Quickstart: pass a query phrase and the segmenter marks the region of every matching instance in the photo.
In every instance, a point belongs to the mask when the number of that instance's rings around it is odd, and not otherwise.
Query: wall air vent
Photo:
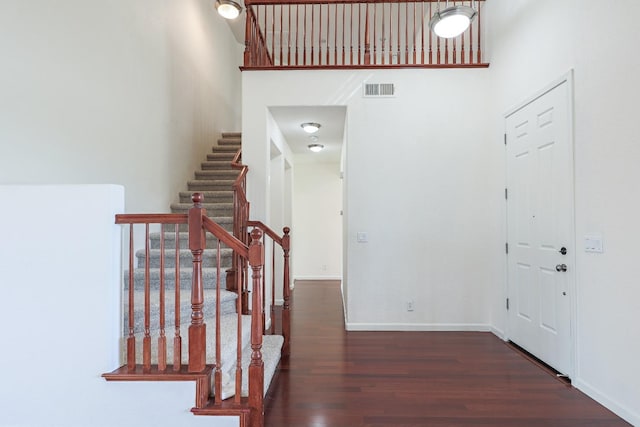
[[[395,87],[393,83],[364,83],[364,97],[395,97]]]

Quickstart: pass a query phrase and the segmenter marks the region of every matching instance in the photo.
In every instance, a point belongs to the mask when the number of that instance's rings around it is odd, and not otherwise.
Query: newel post
[[[202,256],[205,245],[205,235],[203,229],[203,216],[206,215],[206,210],[202,207],[203,193],[194,193],[192,197],[193,207],[189,209],[188,218],[189,248],[193,254],[192,270],[191,305],[192,309],[191,318],[191,324],[188,331],[189,341],[189,353],[188,372],[200,372],[204,370],[206,366],[206,325],[204,322],[203,307],[204,303],[204,294],[202,278]]]
[[[284,234],[282,240],[282,245],[284,256],[283,290],[283,296],[282,329],[284,340],[282,351],[283,356],[290,354],[290,270],[289,263],[290,241],[290,228],[286,226],[283,230]]]
[[[264,264],[264,248],[261,240],[264,233],[256,227],[251,233],[251,242],[249,248],[249,264],[252,270],[252,305],[251,328],[251,347],[252,349],[251,360],[249,367],[249,405],[251,409],[251,426],[262,427],[264,422],[263,389],[264,391],[264,363],[262,357],[262,353],[263,327],[261,314],[263,309],[262,304],[262,282],[261,277]]]

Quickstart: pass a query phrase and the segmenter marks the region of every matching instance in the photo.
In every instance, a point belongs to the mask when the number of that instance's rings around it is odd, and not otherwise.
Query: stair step
[[[233,203],[233,191],[229,190],[230,191],[203,191],[204,201],[206,203],[216,203],[220,202],[225,203]],[[180,199],[180,203],[193,203],[192,198],[193,192],[187,192],[179,192]]]
[[[175,249],[175,233],[173,230],[164,232],[165,242],[165,249]],[[153,249],[160,249],[160,242],[161,232],[150,233],[150,247]],[[189,249],[188,232],[184,231],[185,232],[179,232],[179,249]],[[217,239],[213,236],[207,233],[206,246],[207,249],[217,249]]]
[[[217,268],[202,268],[202,275],[203,287],[206,289],[214,289],[217,285]],[[186,290],[191,289],[192,281],[192,267],[187,267],[183,268],[179,268],[180,288]],[[149,283],[150,289],[155,290],[160,289],[161,268],[149,268]],[[143,290],[145,285],[145,268],[136,268],[133,270],[134,276],[134,290]],[[165,283],[165,290],[172,291],[175,289],[175,267],[173,268],[165,268],[165,273],[164,277]],[[221,269],[220,285],[221,289],[226,288],[226,270],[229,266]],[[129,270],[124,271],[124,289],[129,290]]]
[[[229,160],[217,160],[215,161],[210,161],[202,162],[201,165],[201,169],[204,170],[235,170],[231,168],[231,161]]]
[[[188,191],[229,191],[233,189],[234,180],[224,179],[211,180],[211,179],[198,179],[194,180],[188,181]]]
[[[204,249],[202,256],[202,268],[215,268],[217,265],[217,249]],[[193,259],[191,251],[187,249],[178,249],[180,267],[192,267],[193,263]],[[149,249],[149,268],[160,268],[160,263],[161,253],[160,249]],[[231,264],[232,250],[227,248],[223,248],[220,253],[221,261],[221,268],[228,268]],[[175,268],[175,249],[166,249],[164,257],[165,261],[165,268]],[[138,268],[145,268],[146,261],[144,249],[136,251],[137,265]]]
[[[222,138],[228,139],[233,138],[237,139],[241,139],[242,133],[240,132],[222,132]]]
[[[226,145],[221,145],[215,146],[212,148],[212,152],[215,153],[232,153],[235,155],[240,148],[241,146],[237,144],[224,144]]]
[[[235,180],[239,174],[239,170],[231,169],[226,170],[204,170],[195,172],[195,180],[210,180],[214,179],[229,180]]]
[[[134,294],[134,334],[137,335],[144,333],[144,304],[145,296],[143,291],[136,291]],[[165,297],[165,328],[167,337],[172,337],[175,324],[175,292],[166,292]],[[180,293],[180,326],[191,324],[191,291],[183,289]],[[220,303],[221,315],[233,314],[235,316],[236,310],[237,294],[223,289],[220,289]],[[159,331],[159,290],[151,290],[150,295],[150,330],[156,333]],[[203,309],[205,318],[215,318],[215,311],[216,291],[213,289],[204,289],[204,296],[205,303]],[[129,313],[128,298],[125,294],[124,303],[124,321],[123,325],[125,338],[128,334],[128,315]]]
[[[225,314],[221,316],[221,340],[223,344],[221,347],[221,368],[224,372],[235,367],[237,342],[237,315],[235,314]],[[215,315],[205,315],[204,321],[207,327],[206,364],[214,364],[216,355],[215,346]],[[182,364],[188,364],[188,329],[190,322],[181,323],[180,332],[182,339]],[[241,341],[243,347],[249,344],[251,327],[251,316],[242,315]],[[152,364],[157,364],[157,350],[159,331],[153,331],[151,334],[151,346]],[[136,362],[142,364],[142,339],[143,335],[142,330],[136,334],[136,341],[141,344],[136,346]],[[167,361],[173,361],[173,329],[167,334]],[[123,339],[126,340],[128,330]]]
[[[210,219],[215,222],[228,232],[233,232],[233,217],[229,216],[214,216],[216,217],[209,216]],[[179,232],[188,232],[188,224],[179,224]],[[168,225],[164,228],[166,232],[174,232],[174,225]],[[209,233],[207,233],[207,240],[211,238],[211,239],[215,238]]]
[[[208,215],[223,216],[233,216],[233,203],[203,203],[202,206],[206,211]],[[174,203],[170,205],[172,213],[187,213],[189,209],[193,207],[193,203]]]
[[[235,156],[235,152],[229,152],[231,151],[227,152],[215,152],[207,154],[207,161],[227,161],[231,162]]]

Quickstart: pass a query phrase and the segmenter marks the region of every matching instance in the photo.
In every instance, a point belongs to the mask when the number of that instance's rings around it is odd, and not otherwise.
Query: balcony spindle
[[[149,225],[148,222],[145,226],[145,259],[144,282],[144,327],[143,350],[143,366],[144,370],[150,370],[151,366],[151,346],[150,323],[150,265],[149,267],[150,262],[149,229]]]
[[[482,52],[481,49],[481,11],[480,2],[478,2],[478,6],[477,11],[478,11],[476,19],[477,21],[477,54],[476,63],[481,63]]]
[[[129,333],[127,339],[127,366],[129,370],[134,370],[136,366],[135,351],[136,353],[136,340],[134,332],[135,323],[134,314],[134,227],[132,222],[129,228],[129,265],[128,284],[129,288],[128,297],[128,325]]]
[[[159,319],[160,333],[158,339],[158,371],[165,371],[167,364],[167,349],[165,327],[165,278],[166,274],[165,269],[165,236],[164,229],[161,229],[160,238],[160,268],[159,311]],[[176,252],[180,252],[176,246]]]
[[[174,303],[174,308],[175,314],[174,325],[175,329],[174,336],[173,353],[174,357],[173,362],[173,367],[174,371],[179,371],[182,363],[182,341],[180,333],[180,303],[181,297],[180,292],[181,288],[179,256],[179,250],[176,250],[175,257],[175,287],[174,292],[175,296]],[[179,225],[175,223],[175,235],[176,249],[180,249],[180,240]]]

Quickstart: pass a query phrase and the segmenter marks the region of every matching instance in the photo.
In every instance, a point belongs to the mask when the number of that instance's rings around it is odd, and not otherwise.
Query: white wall
[[[69,427],[156,426],[238,426],[237,417],[197,417],[189,412],[195,400],[195,382],[149,383],[140,382],[108,383],[100,375],[120,367],[119,352],[121,313],[120,292],[121,228],[113,223],[114,215],[124,210],[124,192],[122,187],[109,185],[85,185],[81,186],[0,186],[0,200],[11,203],[0,210],[0,223],[5,225],[0,243],[0,322],[3,326],[3,349],[0,353],[0,365],[7,367],[0,383],[0,426],[25,427],[65,426]]]
[[[211,2],[202,0],[114,0],[110,1],[64,0],[49,2],[29,0],[8,0],[0,2],[0,117],[0,184],[81,183],[117,183],[126,186],[127,212],[166,211],[177,196],[222,131],[240,130],[240,61],[242,49],[223,20],[216,14]]]
[[[243,137],[246,162],[253,166],[248,182],[253,215],[261,216],[268,210],[261,194],[267,172],[261,165],[268,154],[265,108],[272,106],[310,105],[346,105],[348,132],[346,197],[348,201],[347,218],[347,326],[351,329],[488,329],[490,322],[489,290],[503,279],[499,254],[505,245],[501,232],[502,145],[489,137],[485,113],[489,96],[488,69],[470,70],[329,71],[243,72]],[[362,85],[364,81],[397,83],[397,99],[362,99]],[[369,244],[356,243],[357,231],[369,232]],[[407,300],[414,301],[415,311],[406,312]],[[282,90],[281,81],[287,81],[287,91]]]
[[[640,425],[640,372],[637,361],[640,350],[640,298],[637,238],[640,234],[640,191],[638,187],[640,180],[640,147],[636,126],[640,83],[636,80],[640,67],[640,57],[628,53],[635,50],[640,42],[636,19],[640,11],[640,3],[632,0],[622,0],[607,8],[597,1],[493,0],[485,8],[492,30],[491,74],[493,82],[494,139],[502,133],[502,113],[570,70],[574,70],[575,135],[576,279],[577,294],[573,297],[576,307],[576,377],[572,383],[635,425]],[[600,254],[584,253],[583,235],[594,232],[601,233],[604,239],[604,252]],[[493,322],[499,330],[504,327],[503,288],[496,288]]]
[[[340,178],[340,163],[317,163],[310,161],[303,163],[296,163],[294,182],[294,221],[296,258],[293,267],[293,277],[298,280],[342,280],[342,217],[340,213],[342,209],[342,182]]]

